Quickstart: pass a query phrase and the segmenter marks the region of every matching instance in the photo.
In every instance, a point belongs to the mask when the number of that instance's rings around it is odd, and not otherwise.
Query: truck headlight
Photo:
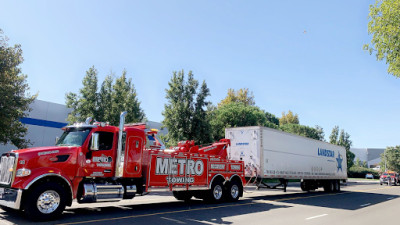
[[[31,170],[30,169],[22,168],[23,169],[18,169],[16,173],[16,177],[22,177],[29,176],[31,174]]]

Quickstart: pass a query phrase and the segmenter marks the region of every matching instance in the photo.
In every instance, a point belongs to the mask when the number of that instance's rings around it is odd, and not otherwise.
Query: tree
[[[381,154],[381,161],[380,163],[382,169],[383,167],[385,172],[387,170],[400,171],[400,146],[397,146],[393,147],[387,147],[384,152],[385,153]],[[386,169],[385,167],[386,165]]]
[[[211,142],[209,126],[207,118],[208,118],[204,108],[210,103],[205,100],[210,94],[205,81],[203,83],[198,94],[197,95],[197,90],[199,83],[194,78],[192,71],[189,71],[187,80],[185,80],[185,74],[183,70],[179,71],[180,72],[174,71],[171,79],[168,84],[170,89],[166,89],[166,98],[169,102],[164,106],[164,110],[162,113],[164,117],[164,121],[163,122],[164,126],[168,128],[168,138],[171,145],[175,145],[178,141],[187,140],[195,140],[195,142],[201,144]]]
[[[127,111],[128,113],[125,119],[126,123],[141,122],[145,117],[144,112],[140,107],[140,103],[137,98],[137,94],[131,79],[127,79],[126,76],[127,73],[124,69],[122,76],[116,79],[114,85],[113,74],[108,75],[102,83],[99,94],[98,91],[98,73],[94,66],[87,71],[82,83],[84,87],[79,90],[80,95],[71,92],[66,94],[66,103],[67,107],[72,108],[72,112],[68,115],[68,121],[72,123],[84,121],[88,116],[98,121],[108,122],[112,125],[119,125],[119,116],[122,111]]]
[[[98,73],[96,69],[92,66],[86,73],[86,74],[82,81],[83,87],[80,91],[80,95],[75,94],[70,92],[66,94],[66,106],[74,110],[68,115],[68,119],[66,119],[72,123],[85,121],[87,117],[97,118],[98,114],[97,106],[98,104],[97,91]]]
[[[317,128],[313,128],[308,126],[297,124],[289,123],[280,126],[279,129],[286,132],[295,134],[313,139],[318,140],[324,141],[324,133],[322,128],[318,126],[315,127]]]
[[[337,144],[341,146],[344,146],[346,150],[347,163],[347,167],[349,168],[353,166],[354,162],[355,154],[352,152],[350,150],[352,143],[352,142],[350,139],[350,135],[342,129],[340,133],[339,140]]]
[[[199,143],[199,144],[203,144],[212,142],[212,134],[211,130],[210,119],[208,116],[207,109],[203,108],[206,106],[210,105],[210,102],[206,101],[206,99],[210,94],[210,92],[204,80],[203,82],[199,93],[197,96],[195,105],[195,109],[194,113],[193,118],[192,132],[197,139]]]
[[[120,113],[123,111],[127,111],[128,113],[125,119],[127,123],[138,122],[142,121],[145,117],[143,110],[140,107],[140,103],[137,98],[137,94],[131,79],[126,80],[126,74],[128,73],[124,69],[122,76],[116,79],[115,83],[113,86],[112,99],[112,103],[111,116],[110,123],[117,125],[119,122]]]
[[[339,127],[337,126],[335,126],[332,131],[331,135],[330,136],[330,143],[333,144],[345,147],[346,151],[347,163],[347,168],[351,168],[354,164],[354,162],[355,154],[350,151],[351,145],[352,145],[352,141],[350,139],[350,135],[342,129],[340,132],[340,134],[338,137],[339,131]]]
[[[102,84],[100,89],[98,107],[99,105],[98,120],[101,121],[109,121],[113,120],[113,117],[111,113],[106,113],[108,112],[112,112],[113,100],[113,77],[113,73],[109,74],[111,75],[106,76],[106,77]]]
[[[265,112],[265,115],[268,122],[273,124],[277,126],[277,128],[280,124],[279,123],[279,117],[278,119],[275,115],[268,112]]]
[[[373,35],[370,47],[368,44],[364,45],[364,49],[369,51],[370,54],[375,53],[377,60],[381,60],[385,59],[388,65],[388,73],[400,78],[400,0],[376,0],[375,4],[370,6],[370,11],[369,16],[370,20],[368,24],[368,32]]]
[[[355,161],[354,166],[361,167],[362,167],[362,161],[357,157]]]
[[[367,168],[368,168],[368,166],[367,161],[362,161],[362,167]]]
[[[265,112],[255,106],[246,105],[240,102],[233,102],[228,104],[224,104],[220,106],[212,112],[211,126],[213,131],[213,136],[214,140],[217,140],[223,138],[225,134],[225,128],[233,127],[250,126],[267,126],[273,123],[267,123]]]
[[[27,76],[22,73],[20,65],[23,61],[22,51],[21,46],[17,44],[12,47],[8,46],[8,37],[3,36],[3,32],[0,28],[0,97],[0,143],[5,144],[11,143],[18,148],[26,148],[30,141],[23,138],[26,134],[27,128],[20,122],[20,118],[26,117],[28,112],[30,111],[29,104],[33,102],[37,96],[36,94],[32,96],[28,93],[29,87],[26,81]]]
[[[282,112],[282,116],[279,120],[279,124],[281,125],[290,124],[299,124],[299,121],[298,114],[296,114],[294,115],[292,111],[289,110],[287,114],[284,113],[286,112]]]
[[[329,142],[333,144],[337,144],[339,133],[339,128],[340,127],[336,126],[332,129],[331,135],[329,137]]]
[[[314,128],[318,138],[318,140],[325,141],[325,135],[322,127],[318,125],[316,125],[315,128]]]
[[[228,89],[228,92],[226,98],[221,101],[218,105],[219,106],[221,106],[225,104],[229,104],[234,102],[238,102],[242,103],[246,106],[253,106],[255,105],[254,96],[253,94],[249,92],[248,88],[242,88],[235,92],[235,90],[233,89]]]
[[[67,101],[66,104],[68,108],[72,108],[73,110],[68,116],[68,121],[73,122],[71,123],[85,121],[86,117],[98,118],[98,112],[97,108],[98,102],[97,90],[98,74],[97,70],[92,66],[87,72],[82,82],[83,88],[79,90],[80,94],[79,96],[74,93],[69,92],[66,96]]]

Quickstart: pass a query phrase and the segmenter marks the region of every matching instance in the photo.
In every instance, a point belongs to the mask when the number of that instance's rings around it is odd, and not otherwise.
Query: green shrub
[[[348,171],[348,177],[351,178],[365,178],[365,176],[368,172],[369,173],[373,174],[374,178],[379,178],[379,172],[372,169],[366,168],[365,167],[353,166]]]

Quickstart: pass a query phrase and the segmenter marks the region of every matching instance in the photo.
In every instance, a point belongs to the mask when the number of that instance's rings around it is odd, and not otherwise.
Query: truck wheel
[[[194,196],[188,191],[173,191],[173,196],[178,200],[188,201]]]
[[[225,196],[224,191],[224,187],[221,181],[217,180],[216,180],[212,183],[211,190],[209,190],[205,200],[208,202],[213,203],[219,203],[223,201],[224,199],[223,197]]]
[[[228,201],[238,201],[239,198],[243,188],[242,185],[235,181],[231,182],[227,185],[227,190],[226,195],[227,195],[226,197]]]
[[[23,206],[25,214],[29,219],[37,221],[51,220],[55,219],[62,214],[66,206],[66,195],[65,191],[62,186],[56,183],[46,183],[41,185],[37,186],[30,190],[24,202],[24,206]]]
[[[333,192],[339,192],[340,190],[340,182],[336,180],[330,182],[334,183],[333,184]]]
[[[334,189],[334,185],[332,181],[328,181],[324,184],[324,188],[323,186],[325,192],[332,192]]]

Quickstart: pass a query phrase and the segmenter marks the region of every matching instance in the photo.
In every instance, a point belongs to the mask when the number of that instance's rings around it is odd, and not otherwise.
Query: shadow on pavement
[[[77,208],[67,208],[64,213],[57,221],[53,221],[42,223],[37,223],[30,222],[23,218],[20,213],[15,213],[6,212],[0,213],[0,219],[3,219],[11,224],[105,224],[166,224],[208,224],[212,223],[227,224],[231,224],[229,217],[267,212],[276,209],[293,207],[292,204],[322,207],[337,209],[352,210],[356,210],[378,204],[393,199],[399,198],[399,195],[384,194],[352,191],[345,191],[338,193],[325,193],[320,191],[306,193],[304,192],[287,193],[250,197],[233,203],[211,204],[207,204],[200,200],[195,199],[188,202],[175,201],[156,203],[134,203],[131,205],[121,205],[103,206],[81,205]],[[373,187],[377,187],[376,183],[372,183]],[[346,185],[353,185],[351,182]]]
[[[321,207],[350,210],[356,210],[367,207],[375,205],[393,199],[399,198],[399,195],[382,194],[363,192],[341,191],[343,192],[337,193],[314,192],[304,193],[285,194],[270,196],[260,196],[250,198],[256,200],[263,200],[305,205]],[[351,195],[351,198],[348,196]]]
[[[71,208],[67,208],[62,216],[59,220],[41,223],[33,223],[26,220],[19,214],[0,213],[0,217],[2,217],[13,224],[75,224],[141,224],[158,224],[207,224],[211,223],[224,224],[230,224],[232,223],[223,219],[229,217],[246,214],[258,213],[280,208],[288,208],[291,206],[284,206],[265,203],[258,203],[251,200],[244,200],[232,203],[211,204],[207,204],[200,200],[195,199],[188,202],[182,202],[178,201],[161,203],[116,206],[98,207],[91,207]]]

